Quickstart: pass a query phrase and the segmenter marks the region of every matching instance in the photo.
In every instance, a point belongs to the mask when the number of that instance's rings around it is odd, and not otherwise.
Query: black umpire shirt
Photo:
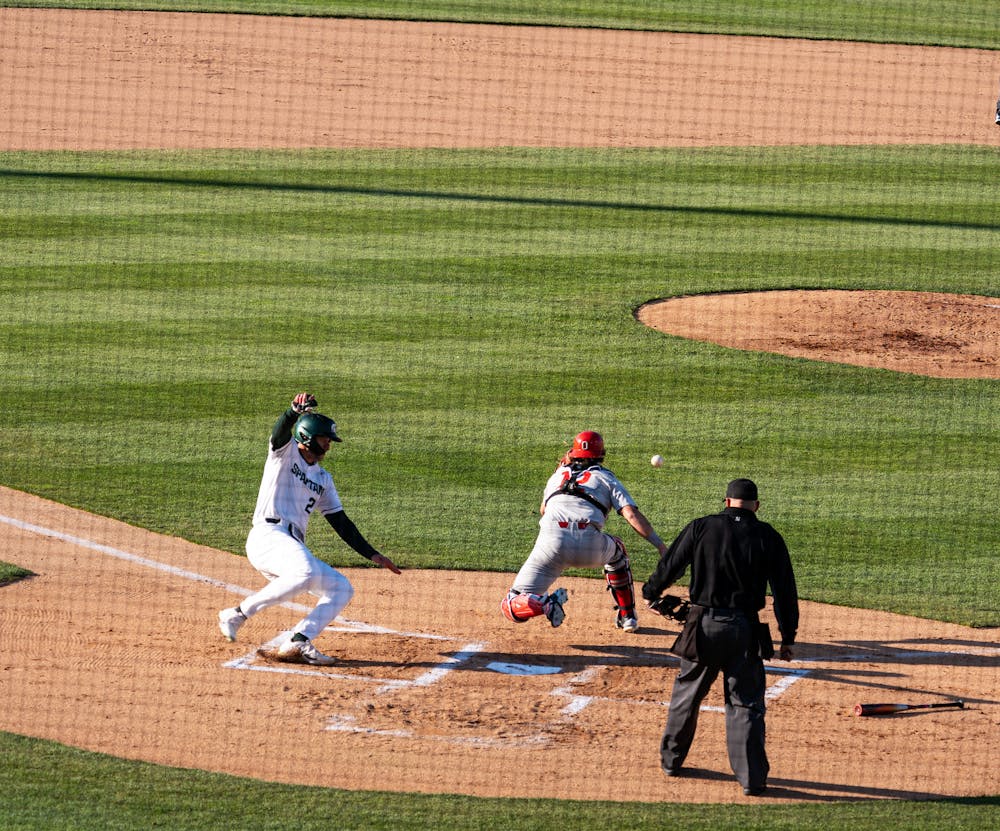
[[[723,512],[693,520],[681,532],[661,558],[655,570],[641,590],[645,600],[656,600],[691,566],[690,600],[695,605],[712,608],[740,609],[753,618],[765,605],[766,587],[770,585],[774,601],[774,612],[783,645],[792,645],[795,640],[799,617],[797,589],[788,549],[781,535],[769,524],[758,519],[754,511],[728,506]]]

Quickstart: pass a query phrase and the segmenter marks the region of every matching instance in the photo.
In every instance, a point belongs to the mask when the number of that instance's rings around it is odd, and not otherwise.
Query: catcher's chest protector
[[[570,495],[584,500],[598,508],[606,517],[609,512],[609,507],[604,505],[600,501],[581,486],[580,481],[585,482],[589,475],[589,469],[574,471],[565,478],[559,489],[555,491],[545,500],[545,504],[556,495]]]

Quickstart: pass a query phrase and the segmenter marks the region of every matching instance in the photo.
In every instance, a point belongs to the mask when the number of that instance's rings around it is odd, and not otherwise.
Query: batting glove
[[[311,393],[304,392],[297,395],[294,399],[291,406],[295,413],[300,414],[313,411],[317,406],[317,400]]]

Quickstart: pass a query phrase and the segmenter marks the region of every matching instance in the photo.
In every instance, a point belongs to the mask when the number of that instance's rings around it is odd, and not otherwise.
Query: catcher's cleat
[[[560,626],[565,618],[565,613],[562,605],[566,602],[568,595],[565,588],[560,588],[546,596],[543,606],[545,615],[553,628]]]
[[[297,663],[321,666],[331,666],[336,664],[336,659],[322,653],[314,647],[309,640],[303,641],[287,641],[277,650],[276,657],[279,661],[290,663]]]
[[[237,606],[236,608],[223,609],[218,615],[220,630],[227,641],[232,642],[236,641],[236,634],[239,629],[247,619]]]
[[[637,618],[633,615],[626,615],[622,616],[620,613],[616,621],[616,626],[627,633],[635,633],[638,629],[638,623]]]

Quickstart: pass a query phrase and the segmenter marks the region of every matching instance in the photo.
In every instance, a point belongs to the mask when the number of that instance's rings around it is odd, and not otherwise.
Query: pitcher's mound
[[[740,349],[773,352],[790,356],[892,370],[941,378],[1000,378],[1000,297],[900,291],[792,290],[699,295],[648,302],[637,311],[639,321],[665,333]]]

